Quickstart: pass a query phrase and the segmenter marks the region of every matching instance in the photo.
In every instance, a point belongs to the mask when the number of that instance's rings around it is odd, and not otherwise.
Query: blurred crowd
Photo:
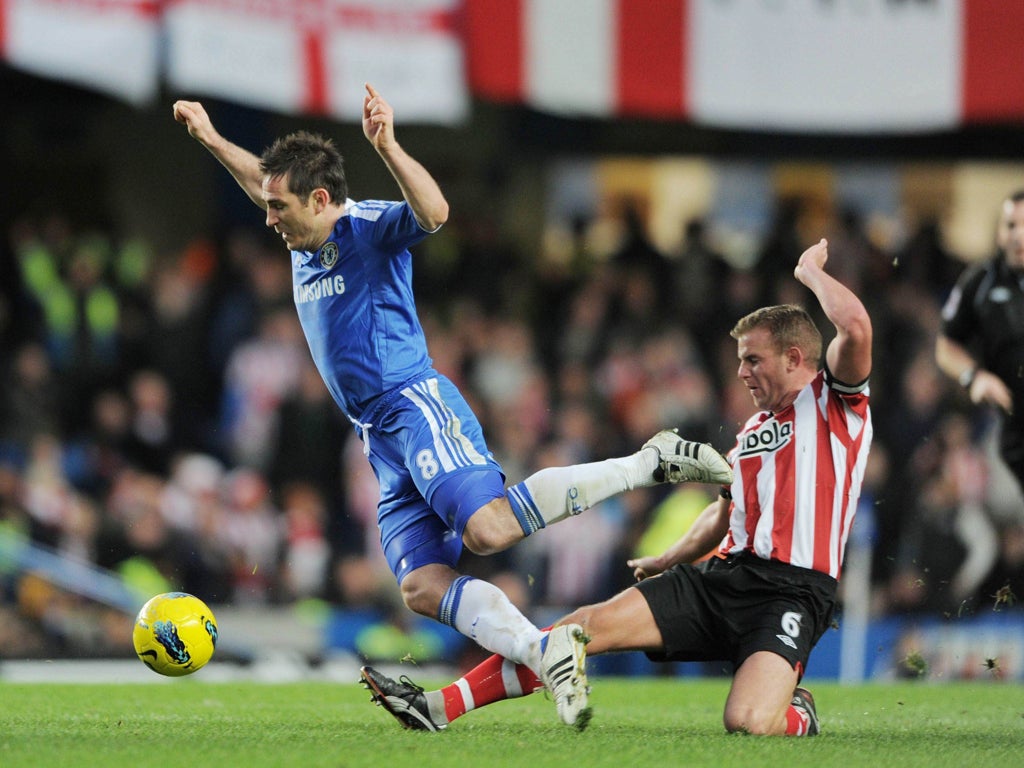
[[[117,572],[143,596],[172,588],[193,592],[212,604],[279,605],[314,599],[352,612],[376,605],[404,614],[376,542],[376,482],[350,424],[333,403],[312,364],[294,314],[288,259],[280,243],[254,226],[166,253],[147,242],[77,228],[57,214],[20,220],[4,235],[0,287],[0,533]],[[436,367],[457,382],[481,418],[490,446],[513,483],[537,469],[630,453],[660,428],[672,426],[725,452],[754,405],[736,378],[735,342],[727,334],[738,317],[765,303],[807,302],[791,271],[803,246],[823,235],[830,239],[830,269],[863,298],[873,318],[876,344],[872,389],[876,440],[851,546],[869,554],[872,614],[912,613],[952,616],[1010,608],[1024,591],[1024,503],[992,454],[993,414],[972,408],[955,383],[941,376],[931,357],[942,302],[964,264],[944,247],[936,222],[923,222],[892,246],[875,243],[855,211],[830,213],[824,231],[803,231],[800,201],[780,201],[774,226],[742,268],[716,249],[715,221],[685,221],[679,249],[665,253],[651,245],[635,207],[623,205],[611,222],[578,221],[567,227],[558,253],[527,256],[486,228],[454,220],[417,252],[417,297]],[[467,559],[467,571],[499,581],[522,607],[573,606],[606,597],[630,582],[627,557],[663,550],[707,503],[714,489],[697,486],[636,490],[541,533],[498,557]],[[34,575],[15,573],[0,563],[0,657],[70,643],[76,602]]]

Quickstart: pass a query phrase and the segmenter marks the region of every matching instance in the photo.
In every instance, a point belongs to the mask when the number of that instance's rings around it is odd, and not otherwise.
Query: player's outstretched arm
[[[179,100],[173,104],[173,114],[176,121],[185,125],[190,135],[206,148],[230,173],[252,201],[261,208],[266,209],[266,204],[262,198],[262,174],[258,158],[250,152],[228,141],[216,131],[207,113],[201,103]]]
[[[638,581],[658,574],[677,564],[695,562],[705,556],[719,545],[728,530],[730,502],[726,498],[719,497],[705,508],[682,537],[671,546],[661,555],[638,558],[627,561],[627,566],[634,568],[634,576]]]
[[[826,272],[824,268],[828,258],[827,241],[823,239],[803,252],[794,271],[795,277],[815,294],[825,314],[835,327],[837,334],[826,351],[826,359],[830,370],[837,380],[849,384],[857,384],[867,379],[871,371],[872,328],[870,318],[863,304],[852,291]]]
[[[448,219],[449,206],[438,184],[424,167],[404,151],[395,139],[393,109],[385,99],[367,82],[363,106],[362,122],[364,134],[384,161],[402,191],[404,197],[422,227],[429,231],[435,231]]]

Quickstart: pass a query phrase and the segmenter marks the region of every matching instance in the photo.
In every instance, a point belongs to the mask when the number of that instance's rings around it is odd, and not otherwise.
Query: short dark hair
[[[804,356],[816,369],[820,367],[823,343],[821,333],[806,310],[795,304],[787,304],[764,307],[755,310],[739,320],[730,333],[733,339],[737,339],[755,329],[763,327],[768,329],[775,344],[777,350],[781,352],[791,347],[797,347],[803,352]]]
[[[1024,188],[1020,188],[1015,191],[1009,194],[1006,199],[1007,200],[1015,204],[1022,202],[1024,202]]]
[[[286,177],[289,191],[305,200],[316,188],[324,188],[329,194],[333,202],[343,205],[347,195],[347,181],[345,175],[343,157],[331,139],[306,131],[298,131],[279,138],[264,151],[260,159],[260,170],[271,178]]]

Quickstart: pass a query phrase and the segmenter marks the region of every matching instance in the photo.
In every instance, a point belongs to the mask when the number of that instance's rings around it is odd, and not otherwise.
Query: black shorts
[[[826,574],[744,553],[724,559],[714,558],[698,565],[681,565],[634,585],[647,600],[663,639],[664,647],[661,652],[647,654],[653,661],[731,661],[736,667],[757,651],[771,651],[783,657],[802,674],[812,649],[830,624],[836,603],[837,581]]]

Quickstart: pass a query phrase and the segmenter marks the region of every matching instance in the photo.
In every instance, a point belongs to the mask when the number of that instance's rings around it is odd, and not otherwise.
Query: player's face
[[[789,363],[786,354],[777,350],[769,330],[765,328],[756,328],[737,338],[739,363],[738,376],[750,392],[756,407],[761,410],[777,411],[789,405],[791,396]]]
[[[262,197],[266,204],[266,224],[280,234],[289,250],[314,250],[322,244],[322,239],[316,233],[316,210],[312,195],[306,201],[289,191],[286,177],[264,177],[262,185]]]
[[[998,246],[1002,251],[1009,266],[1020,269],[1024,268],[1024,201],[1016,202],[1007,199],[1002,206],[997,237]]]

